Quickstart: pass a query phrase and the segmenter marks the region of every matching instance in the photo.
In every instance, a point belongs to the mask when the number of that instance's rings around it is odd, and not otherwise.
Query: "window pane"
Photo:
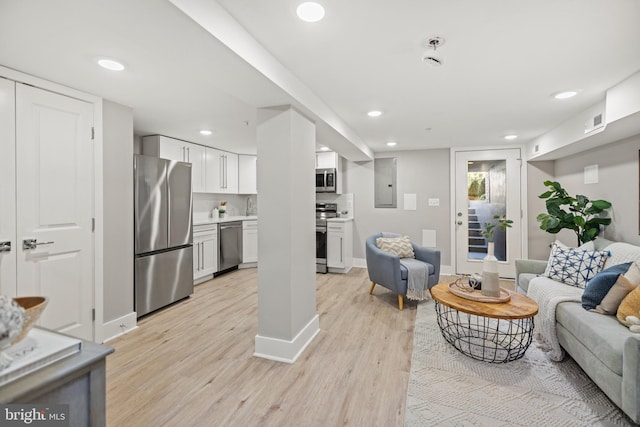
[[[486,223],[495,223],[494,216],[497,215],[501,216],[506,215],[506,160],[496,160],[494,161],[469,161],[467,170],[468,206],[468,249],[469,259],[483,259],[487,254],[489,240],[482,235]],[[500,261],[506,261],[506,232],[496,229],[493,236],[493,240],[495,245],[494,254]]]

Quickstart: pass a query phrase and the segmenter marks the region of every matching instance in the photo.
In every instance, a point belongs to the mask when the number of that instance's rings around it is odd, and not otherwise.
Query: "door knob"
[[[45,242],[37,242],[37,239],[32,238],[28,238],[23,240],[23,249],[25,250],[36,249],[38,245],[46,245],[55,243],[53,241]]]
[[[461,221],[457,221],[457,225],[461,225],[464,223]]]
[[[9,241],[4,241],[0,242],[0,253],[3,252],[10,252],[11,250],[11,242]]]

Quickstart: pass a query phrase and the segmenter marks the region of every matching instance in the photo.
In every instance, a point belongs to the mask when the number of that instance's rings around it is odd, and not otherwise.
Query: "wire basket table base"
[[[444,338],[459,351],[469,357],[482,361],[493,363],[505,363],[522,358],[532,341],[534,325],[533,317],[517,319],[498,319],[464,313],[435,301],[435,306],[437,314],[437,321]]]

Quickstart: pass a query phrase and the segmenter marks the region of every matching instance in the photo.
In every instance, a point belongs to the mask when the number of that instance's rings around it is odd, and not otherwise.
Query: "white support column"
[[[257,146],[257,167],[259,219],[258,224],[258,256],[259,260],[258,277],[258,333],[255,339],[255,356],[290,363],[294,362],[319,331],[319,318],[316,312],[315,261],[315,186],[313,173],[315,166],[315,123],[290,106],[264,108],[258,111]]]

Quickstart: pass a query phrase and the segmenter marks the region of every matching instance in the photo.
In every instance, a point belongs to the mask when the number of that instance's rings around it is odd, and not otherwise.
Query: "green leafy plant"
[[[492,223],[484,223],[484,227],[485,231],[481,232],[483,236],[488,239],[489,242],[493,242],[494,233],[496,229],[500,229],[500,230],[504,231],[508,228],[512,228],[513,221],[508,219],[504,216],[494,215],[493,219],[496,220]]]
[[[594,240],[599,234],[601,225],[607,225],[611,224],[611,218],[600,217],[601,213],[611,207],[611,203],[604,200],[590,200],[583,195],[570,196],[567,192],[557,181],[545,181],[544,185],[549,189],[538,197],[546,200],[547,213],[542,213],[537,216],[537,220],[540,224],[540,228],[550,233],[555,234],[564,229],[572,230],[577,235],[578,246],[586,242]]]

